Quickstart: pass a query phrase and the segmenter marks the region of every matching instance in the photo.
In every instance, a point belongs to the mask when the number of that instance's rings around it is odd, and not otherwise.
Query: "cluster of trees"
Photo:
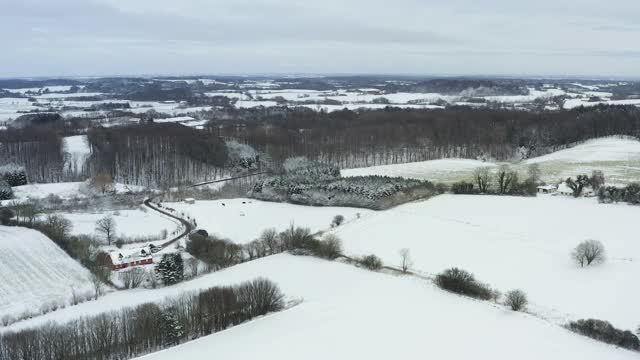
[[[216,177],[221,172],[227,161],[227,148],[222,140],[215,135],[172,123],[165,124],[144,124],[124,127],[92,128],[87,135],[92,149],[92,174],[108,174],[115,182],[155,187],[166,187],[183,184],[187,184]]]
[[[627,349],[636,350],[640,350],[640,339],[629,330],[624,331],[616,328],[608,322],[606,321],[594,319],[582,319],[580,320],[570,322],[567,326],[571,331],[587,336],[596,340],[622,347]]]
[[[454,183],[451,188],[452,192],[456,194],[491,194],[508,195],[531,196],[536,194],[540,175],[540,171],[537,164],[531,164],[528,169],[529,177],[521,182],[517,171],[511,168],[507,165],[501,165],[494,174],[491,168],[487,167],[482,167],[475,170],[473,174],[473,178],[471,182],[463,181]]]
[[[483,283],[476,280],[473,274],[465,270],[453,267],[437,274],[434,281],[436,285],[445,290],[471,297],[483,300],[493,300],[497,302],[502,295],[498,290],[494,289]],[[514,311],[519,311],[524,310],[528,302],[526,294],[520,290],[511,290],[505,296],[504,304],[509,307]]]
[[[386,208],[404,202],[430,196],[435,193],[435,186],[428,181],[380,176],[365,176],[342,178],[337,167],[299,158],[287,160],[284,164],[284,174],[257,181],[249,195],[262,200],[275,201],[285,201],[309,205],[336,206],[352,206],[379,209]]]
[[[630,204],[636,205],[640,204],[640,183],[632,183],[622,188],[613,186],[600,187],[598,190],[598,200],[602,203],[611,203],[626,202]]]
[[[132,308],[126,308],[113,312],[79,319],[63,324],[50,324],[42,327],[0,334],[0,360],[62,359],[130,359],[148,353],[156,351],[220,331],[265,314],[282,310],[285,306],[284,297],[276,284],[262,277],[236,286],[215,287],[196,293],[188,293],[176,298],[169,299],[160,304],[148,303]]]
[[[329,259],[335,259],[341,255],[342,247],[340,239],[332,234],[326,234],[321,238],[316,234],[311,233],[309,228],[296,227],[292,225],[284,231],[280,232],[272,228],[264,230],[258,239],[244,245],[236,244],[230,241],[213,236],[196,233],[192,234],[187,242],[186,251],[195,258],[204,262],[207,266],[207,271],[214,271],[235,265],[239,263],[287,251],[303,254],[307,254]],[[191,268],[192,273],[198,269]],[[197,266],[197,264],[189,264],[189,266]]]
[[[0,131],[0,163],[9,164],[22,164],[26,171],[26,177],[33,182],[58,182],[63,180],[63,171],[64,159],[61,151],[62,145],[62,139],[58,133],[52,130],[47,126],[32,126],[20,129],[14,128],[10,128],[5,131]]]
[[[278,164],[290,157],[305,156],[310,159],[330,163],[345,168],[428,160],[448,157],[471,158],[494,158],[500,160],[510,160],[517,154],[522,154],[526,157],[536,156],[557,150],[570,144],[601,136],[618,135],[640,136],[640,109],[632,107],[597,106],[592,108],[558,112],[533,112],[455,107],[438,110],[395,109],[375,110],[356,112],[347,110],[325,113],[303,108],[283,109],[246,116],[234,122],[223,120],[211,120],[209,131],[214,133],[238,139],[269,155]]]

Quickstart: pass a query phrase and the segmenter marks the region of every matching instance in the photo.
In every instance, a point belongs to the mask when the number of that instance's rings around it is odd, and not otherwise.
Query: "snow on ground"
[[[401,164],[385,165],[361,168],[349,169],[342,169],[341,175],[347,177],[375,175],[383,176],[413,178],[433,181],[437,179],[439,181],[448,182],[447,179],[454,181],[466,176],[477,168],[485,166],[492,167],[497,166],[494,163],[477,160],[467,159],[441,159],[426,161]]]
[[[144,359],[157,360],[181,358],[198,360],[211,357],[212,349],[220,356],[244,359],[258,358],[281,359],[327,359],[331,358],[404,359],[444,358],[449,359],[489,358],[546,359],[635,359],[637,354],[596,342],[529,315],[510,311],[498,306],[464,298],[439,290],[429,282],[415,278],[394,276],[366,271],[349,265],[312,258],[281,254],[246,263],[170,287],[153,290],[138,289],[111,293],[97,300],[61,310],[11,326],[10,330],[43,324],[48,321],[64,321],[152,301],[158,302],[169,296],[177,296],[185,292],[223,285],[232,285],[261,276],[276,282],[288,299],[303,299],[302,303],[285,311],[268,315],[219,333],[164,351],[149,355]]]
[[[81,172],[87,159],[88,159],[91,153],[86,135],[76,135],[78,136],[63,137],[63,150],[65,154],[65,163],[64,168],[74,173],[78,173]]]
[[[25,114],[18,111],[25,112],[39,109],[37,107],[33,106],[29,100],[25,98],[0,98],[0,122],[6,121],[10,119],[15,119]]]
[[[335,233],[342,238],[346,253],[354,255],[376,253],[388,264],[399,265],[399,249],[410,248],[417,271],[434,274],[451,267],[460,267],[475,273],[477,278],[504,292],[513,289],[522,289],[529,295],[533,310],[560,322],[570,319],[594,317],[607,320],[618,326],[629,329],[636,329],[640,316],[640,290],[635,285],[640,268],[640,244],[637,240],[637,220],[640,216],[640,207],[621,205],[601,205],[594,199],[575,199],[563,196],[540,196],[536,198],[484,196],[442,195],[427,201],[407,204],[389,210],[371,213],[359,221],[339,227]],[[570,253],[578,243],[588,239],[597,239],[605,245],[608,257],[605,264],[582,269],[571,261]]]
[[[72,296],[72,288],[79,294],[90,293],[92,288],[89,271],[80,265],[49,239],[39,232],[25,228],[0,226],[0,280],[0,318],[8,315],[17,317],[26,312],[38,312],[43,305],[54,303],[69,303]]]
[[[55,86],[35,87],[30,88],[10,89],[3,89],[9,92],[21,94],[23,94],[23,95],[28,92],[34,93],[41,92],[47,90],[50,92],[60,92],[69,91],[72,87],[73,86],[60,85],[59,86]]]
[[[63,183],[54,183],[30,184],[21,186],[13,187],[14,195],[14,200],[5,200],[4,204],[13,201],[22,202],[31,199],[41,199],[51,195],[56,195],[63,199],[69,199],[79,197],[85,197],[87,193],[91,193],[88,182],[67,182]],[[115,189],[117,193],[131,192],[139,192],[144,190],[144,187],[140,186],[120,184],[115,184]]]
[[[504,163],[512,166],[519,171],[522,178],[527,178],[527,165],[534,163],[539,164],[542,172],[542,180],[551,183],[556,183],[567,178],[582,174],[590,175],[593,170],[603,170],[608,184],[623,185],[640,179],[640,141],[628,138],[606,137],[587,141],[569,148],[518,163]],[[372,175],[395,176],[448,183],[464,180],[471,181],[474,169],[484,166],[495,167],[501,164],[469,159],[442,159],[427,161],[349,169],[345,169],[341,172],[343,176],[357,176]]]
[[[611,138],[602,138],[590,140],[570,148],[562,150],[546,155],[531,159],[526,161],[528,164],[545,162],[550,161],[557,161],[578,163],[582,163],[604,161],[621,161],[640,160],[640,141],[632,139],[609,137]]]
[[[614,105],[631,105],[640,106],[640,99],[635,99],[613,100],[595,101],[591,101],[587,98],[574,98],[572,99],[567,99],[563,105],[564,109],[572,109],[581,106],[589,107],[590,106],[596,106],[601,104]]]
[[[179,227],[179,223],[154,211],[145,209],[107,211],[97,212],[57,212],[56,214],[61,215],[70,220],[73,226],[72,234],[83,234],[94,235],[96,222],[101,219],[109,215],[113,217],[116,225],[116,232],[117,236],[135,237],[152,236],[158,235],[163,229],[170,233]]]
[[[334,216],[339,214],[345,216],[345,222],[355,221],[358,213],[363,216],[372,211],[364,209],[341,207],[313,207],[283,203],[267,202],[241,198],[210,201],[198,201],[194,204],[178,203],[163,203],[165,207],[174,208],[179,213],[183,212],[188,216],[196,219],[198,227],[204,229],[212,234],[217,234],[238,243],[247,243],[259,237],[262,231],[268,228],[275,228],[279,231],[283,231],[292,224],[303,227],[309,227],[314,232],[329,229]]]

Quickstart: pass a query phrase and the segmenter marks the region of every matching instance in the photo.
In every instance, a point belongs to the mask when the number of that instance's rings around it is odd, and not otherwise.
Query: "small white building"
[[[195,199],[193,198],[186,198],[182,201],[184,201],[184,203],[189,204],[195,204]]]
[[[543,185],[537,187],[537,192],[540,193],[546,194],[555,193],[557,189],[557,186],[553,185]]]
[[[567,182],[562,182],[564,183],[559,184],[557,189],[557,193],[564,195],[574,196],[573,195],[573,190],[565,183]],[[595,192],[592,187],[589,186],[585,186],[582,191],[581,196],[588,197],[590,197],[595,196]]]

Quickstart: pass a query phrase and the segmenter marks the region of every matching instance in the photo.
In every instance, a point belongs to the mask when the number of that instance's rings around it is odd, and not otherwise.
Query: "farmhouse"
[[[573,192],[569,186],[564,182],[560,184],[559,184],[556,192],[562,195],[566,195],[573,196]],[[596,196],[594,190],[590,187],[585,187],[582,192],[581,196],[588,197]]]
[[[184,201],[184,203],[189,204],[195,204],[195,199],[193,198],[186,198],[182,201]]]
[[[555,185],[544,185],[542,186],[538,186],[537,188],[537,192],[540,193],[549,194],[547,193],[552,193],[556,192],[557,188]]]
[[[135,249],[124,249],[109,252],[108,257],[104,260],[111,266],[112,270],[118,270],[130,267],[138,266],[142,265],[153,264],[153,259],[151,250],[147,248],[139,248]]]

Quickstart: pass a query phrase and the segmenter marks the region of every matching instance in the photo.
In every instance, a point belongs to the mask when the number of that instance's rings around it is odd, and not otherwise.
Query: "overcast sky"
[[[369,73],[447,75],[528,75],[640,77],[640,0],[383,0],[327,0],[315,1],[267,0],[0,0],[0,28],[3,52],[0,56],[0,77],[71,75],[316,73]]]

